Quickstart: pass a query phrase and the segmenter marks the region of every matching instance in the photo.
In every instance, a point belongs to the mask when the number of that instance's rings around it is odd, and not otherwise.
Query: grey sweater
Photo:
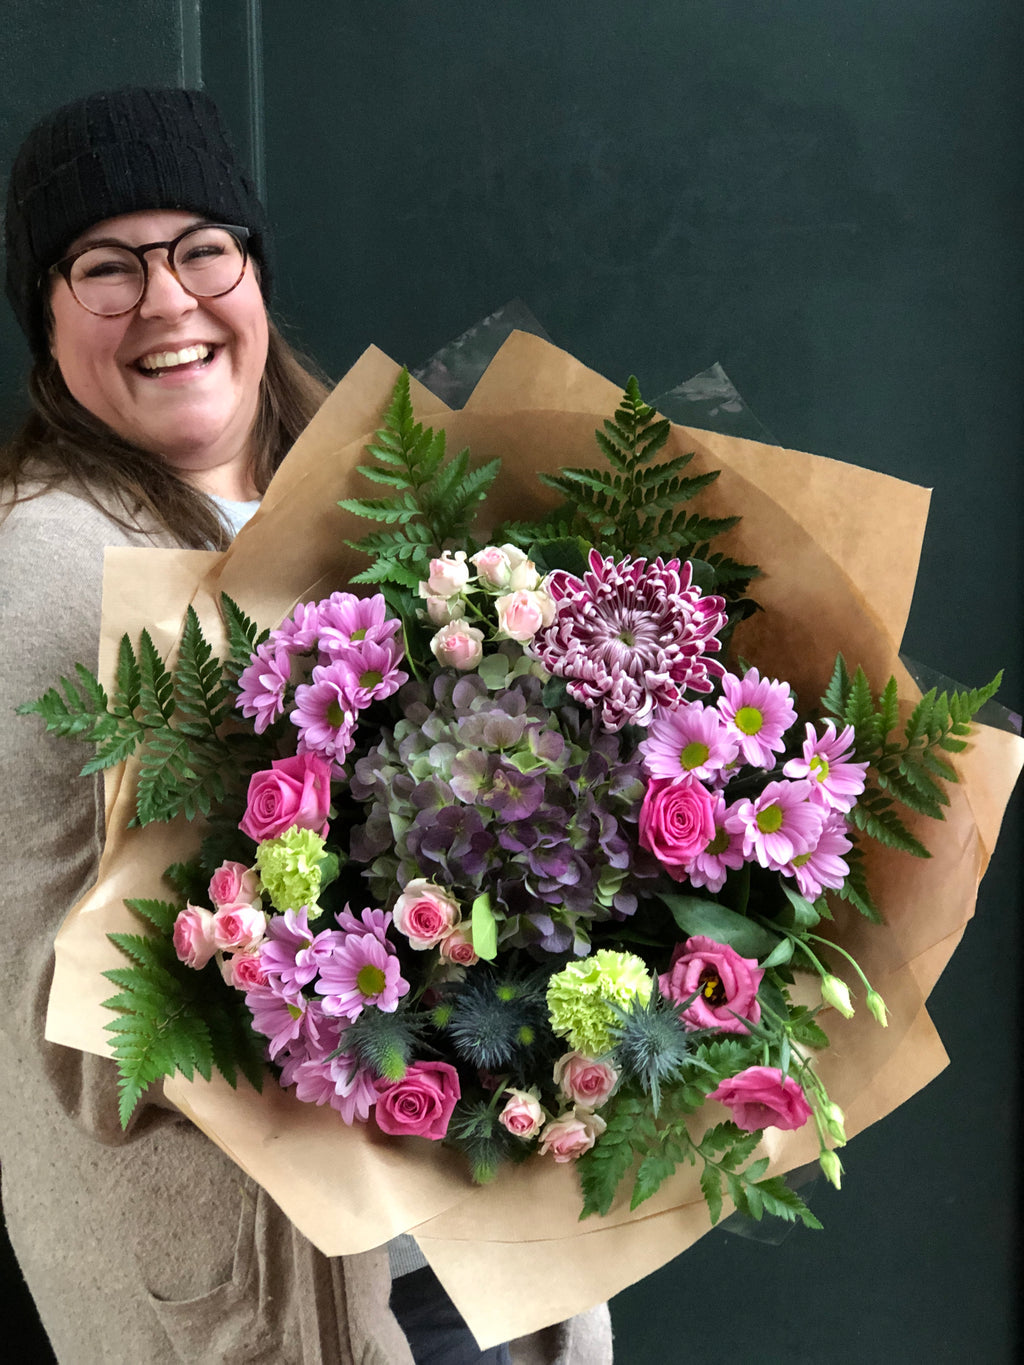
[[[39,720],[14,716],[15,705],[37,696],[78,660],[94,668],[99,629],[103,547],[107,545],[170,545],[167,535],[140,528],[128,531],[72,491],[57,490],[0,511],[0,611],[4,643],[0,655],[0,837],[2,841],[0,985],[0,1172],[8,1233],[59,1361],[69,1365],[154,1365],[180,1361],[209,1365],[255,1362],[277,1365],[412,1365],[411,1352],[388,1306],[390,1279],[385,1248],[347,1258],[325,1258],[295,1229],[266,1194],[184,1118],[157,1105],[143,1109],[125,1134],[119,1129],[113,1062],[44,1042],[43,1030],[52,966],[52,941],[66,913],[94,880],[102,839],[102,794],[99,780],[76,777],[87,750],[44,735]],[[604,1365],[612,1359],[606,1307],[514,1343],[516,1365]]]

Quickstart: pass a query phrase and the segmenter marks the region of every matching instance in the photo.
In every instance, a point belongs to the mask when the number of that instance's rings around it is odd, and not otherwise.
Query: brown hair
[[[68,391],[55,360],[49,355],[37,362],[28,381],[32,410],[12,440],[0,450],[0,485],[10,486],[12,501],[19,500],[18,481],[32,481],[31,498],[57,485],[70,487],[128,529],[134,529],[134,513],[144,509],[186,547],[223,549],[231,539],[210,499],[179,476],[159,455],[140,449],[115,434],[78,403]],[[262,378],[253,435],[253,482],[262,495],[283,457],[323,402],[329,387],[312,363],[295,352],[270,319],[267,361]],[[124,517],[111,513],[112,502],[124,508]]]

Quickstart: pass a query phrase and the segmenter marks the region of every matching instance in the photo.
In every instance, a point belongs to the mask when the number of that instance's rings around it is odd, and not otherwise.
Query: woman
[[[282,457],[326,392],[294,356],[266,315],[270,280],[264,210],[235,161],[211,101],[196,92],[129,90],[89,97],[54,113],[29,134],[12,172],[6,223],[8,296],[33,349],[32,414],[1,458],[0,558],[6,646],[0,664],[0,705],[6,778],[0,798],[4,874],[3,1045],[0,1049],[0,1160],[9,1233],[59,1360],[75,1364],[189,1361],[402,1365],[410,1361],[557,1361],[594,1365],[611,1357],[605,1310],[481,1356],[410,1238],[392,1244],[393,1294],[387,1249],[330,1261],[310,1245],[262,1192],[192,1126],[155,1098],[124,1134],[118,1126],[114,1064],[43,1041],[54,936],[65,913],[93,881],[101,843],[102,796],[97,782],[76,779],[78,754],[11,713],[17,702],[37,696],[76,660],[95,661],[105,545],[224,546],[255,507]]]

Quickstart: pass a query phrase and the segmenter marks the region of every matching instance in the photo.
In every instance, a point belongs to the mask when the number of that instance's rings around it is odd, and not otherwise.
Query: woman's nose
[[[198,301],[183,288],[170,268],[165,255],[160,258],[152,257],[148,259],[148,278],[144,294],[138,306],[140,317],[175,317],[194,311],[198,306]]]

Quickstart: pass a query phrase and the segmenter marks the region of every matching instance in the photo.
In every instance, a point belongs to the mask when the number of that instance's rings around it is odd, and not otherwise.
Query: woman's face
[[[52,316],[51,350],[72,397],[122,438],[162,456],[185,478],[202,490],[240,499],[256,496],[250,473],[251,438],[267,351],[268,333],[266,311],[252,262],[233,291],[216,298],[197,299],[185,292],[168,269],[166,251],[148,253],[148,284],[144,297],[131,312],[114,318],[92,315],[76,301],[63,277],[56,277],[51,296]],[[172,239],[201,218],[192,213],[160,210],[131,213],[100,222],[70,244],[67,255],[101,239],[133,246]]]

